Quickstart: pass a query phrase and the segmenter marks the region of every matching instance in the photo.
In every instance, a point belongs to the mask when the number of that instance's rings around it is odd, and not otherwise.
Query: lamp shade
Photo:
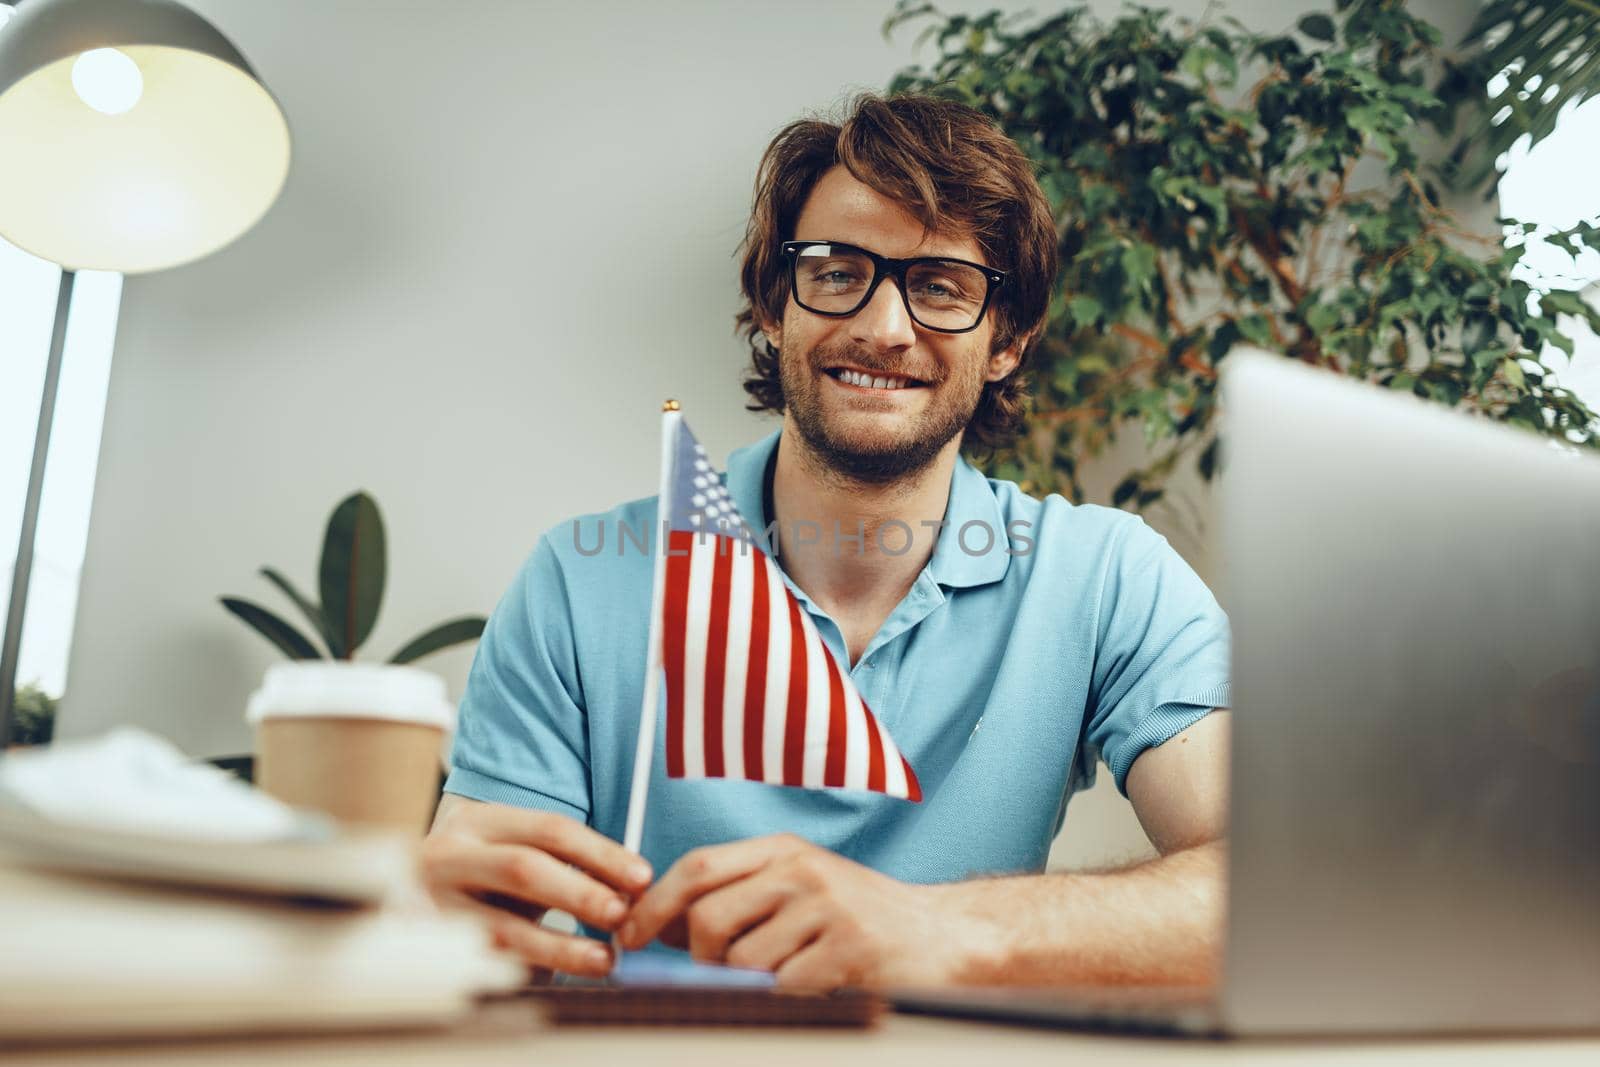
[[[202,257],[230,243],[263,216],[282,189],[290,161],[290,136],[283,112],[237,49],[201,16],[172,0],[25,0],[0,34],[0,232],[10,243],[64,267],[137,273],[173,267]]]

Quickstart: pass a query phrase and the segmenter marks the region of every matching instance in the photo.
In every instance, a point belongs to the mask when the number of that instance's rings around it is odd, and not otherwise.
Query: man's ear
[[[781,320],[777,322],[771,321],[757,314],[756,320],[763,335],[772,349],[776,351],[780,349],[781,329]]]
[[[1015,371],[1021,362],[1022,355],[1037,335],[1037,332],[1017,337],[1012,344],[989,357],[986,375],[986,382],[997,382],[1003,380]]]

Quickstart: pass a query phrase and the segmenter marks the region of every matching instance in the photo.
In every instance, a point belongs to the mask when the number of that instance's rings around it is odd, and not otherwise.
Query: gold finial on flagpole
[[[664,412],[671,411],[676,411],[680,410],[680,405],[678,401],[674,399],[668,399],[663,402],[662,409]]]

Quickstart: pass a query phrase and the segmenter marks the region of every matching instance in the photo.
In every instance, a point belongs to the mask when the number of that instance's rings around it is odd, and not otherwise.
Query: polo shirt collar
[[[926,572],[938,584],[951,587],[970,587],[991,583],[1004,578],[1009,562],[1007,534],[1000,505],[987,478],[962,456],[957,456],[944,523]],[[776,452],[782,429],[730,454],[727,462],[726,483],[736,508],[751,528],[754,542],[770,555],[771,549],[764,532],[770,520],[764,506],[765,471]],[[963,539],[962,528],[973,522],[981,524],[970,528]]]
[[[973,467],[964,456],[958,455],[953,474],[945,521],[929,565],[930,574],[941,585],[953,587],[972,587],[996,582],[1003,578],[1009,565],[1007,533],[1000,505],[986,476]],[[962,528],[970,523],[976,524],[963,535]]]
[[[730,453],[727,463],[725,481],[729,494],[740,515],[751,530],[753,542],[770,556],[771,546],[764,532],[770,520],[765,516],[764,491],[766,466],[776,452],[781,430],[776,430],[752,444]]]

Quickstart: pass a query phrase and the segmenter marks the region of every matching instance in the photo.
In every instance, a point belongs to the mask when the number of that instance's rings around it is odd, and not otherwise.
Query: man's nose
[[[901,291],[894,278],[884,277],[868,302],[851,319],[851,340],[882,350],[910,348],[916,341],[914,326]]]

